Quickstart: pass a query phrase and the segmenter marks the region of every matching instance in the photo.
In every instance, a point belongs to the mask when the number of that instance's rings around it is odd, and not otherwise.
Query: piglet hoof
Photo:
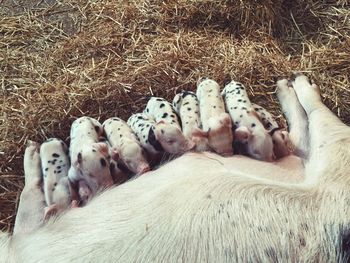
[[[56,204],[52,204],[54,205],[51,205],[47,207],[45,207],[44,212],[44,220],[48,220],[48,219],[56,214],[57,214],[58,210]]]
[[[141,175],[150,171],[151,170],[149,166],[142,168],[137,174]]]
[[[71,203],[71,208],[78,208],[79,207],[79,203],[78,200],[72,200]]]

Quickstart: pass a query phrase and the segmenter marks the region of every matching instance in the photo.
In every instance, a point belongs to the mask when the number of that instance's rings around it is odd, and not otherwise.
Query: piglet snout
[[[147,165],[143,166],[142,166],[139,168],[137,173],[140,174],[140,175],[145,173],[151,170],[151,168]]]
[[[194,141],[190,140],[187,140],[185,148],[185,151],[189,151],[193,149],[196,145]]]

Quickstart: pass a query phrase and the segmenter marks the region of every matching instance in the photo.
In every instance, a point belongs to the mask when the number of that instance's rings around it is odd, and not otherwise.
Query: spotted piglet
[[[87,201],[100,190],[113,185],[113,180],[110,173],[109,164],[109,149],[107,144],[99,141],[100,138],[103,133],[102,125],[95,119],[88,117],[81,117],[74,121],[71,128],[70,139],[71,137],[70,150],[71,166],[69,170],[69,178],[71,182],[79,187],[79,195],[83,202]]]
[[[252,106],[254,109],[265,128],[272,138],[273,143],[273,147],[274,153],[277,159],[287,156],[292,153],[292,143],[289,137],[289,133],[278,125],[278,124],[271,114],[270,112],[269,112],[264,108],[258,105],[259,104],[252,103]]]
[[[176,113],[172,107],[171,103],[162,98],[158,97],[151,97],[148,102],[143,113],[148,115],[156,121],[155,127],[154,131],[157,139],[161,144],[166,152],[174,154],[179,154],[187,151],[192,149],[195,145],[190,139],[186,139],[184,135],[181,130],[180,122]]]
[[[235,130],[235,139],[243,144],[247,153],[252,157],[259,160],[269,161],[273,161],[275,158],[273,151],[273,144],[272,139],[268,132],[266,131],[257,114],[253,108],[247,94],[245,87],[240,82],[232,81],[227,84],[222,92],[222,95],[225,101],[226,108],[234,122]]]
[[[43,187],[45,199],[47,207],[45,209],[45,218],[48,218],[50,215],[59,213],[70,207],[71,201],[71,196],[68,177],[68,170],[70,165],[68,155],[68,149],[65,143],[60,140],[55,138],[51,138],[43,143],[40,147],[40,155],[43,179]]]
[[[216,152],[224,156],[228,156],[233,154],[232,141],[233,141],[232,126],[232,122],[230,116],[225,112],[224,103],[220,94],[220,89],[219,85],[216,81],[209,79],[200,79],[197,84],[197,90],[196,94],[199,101],[200,113],[203,131],[207,133],[209,147],[213,149]]]
[[[111,145],[113,150],[119,154],[119,160],[132,172],[138,174],[142,174],[150,170],[150,167],[144,155],[143,149],[138,140],[132,129],[128,126],[126,122],[119,118],[115,117],[107,119],[103,124],[103,127],[106,134],[108,140]]]
[[[209,150],[207,134],[201,130],[201,125],[200,115],[199,102],[195,93],[190,91],[183,91],[175,96],[173,100],[173,107],[176,112],[180,117],[182,124],[182,130],[184,135],[186,139],[191,140],[195,143],[196,147],[194,148],[198,151],[205,151]]]
[[[136,135],[142,147],[147,150],[148,153],[152,155],[152,157],[158,155],[164,151],[163,147],[157,139],[155,133],[155,123],[154,119],[153,119],[147,115],[142,113],[138,113],[131,115],[127,121],[127,123]]]

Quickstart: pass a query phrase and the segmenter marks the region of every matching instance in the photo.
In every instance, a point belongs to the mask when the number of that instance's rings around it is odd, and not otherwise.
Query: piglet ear
[[[101,153],[106,156],[110,153],[109,152],[108,145],[106,143],[100,142],[98,143],[94,143],[92,146]]]
[[[74,166],[74,167],[78,168],[82,166],[83,159],[82,158],[82,154],[80,151],[77,155],[75,160],[73,161],[72,162]]]
[[[224,88],[221,92],[221,95],[224,99],[226,95],[226,90]]]
[[[109,153],[111,157],[114,161],[118,161],[120,157],[119,153],[115,147],[114,147],[110,148],[110,149]]]
[[[191,140],[187,140],[187,144],[186,142],[187,147],[185,148],[188,148],[184,151],[190,151],[191,150],[196,146],[195,142]]]
[[[208,132],[204,132],[204,131],[198,128],[195,128],[192,133],[191,136],[191,137],[195,137],[206,138],[208,137]]]
[[[286,142],[290,141],[289,134],[287,131],[281,131],[281,135],[282,139]]]
[[[244,126],[242,126],[238,128],[235,131],[235,137],[238,141],[243,142],[243,141],[247,141],[252,135],[251,131],[246,127]]]
[[[51,216],[55,215],[58,211],[58,209],[57,204],[52,204],[54,205],[51,205],[47,207],[45,207],[44,212],[44,220],[48,220]]]
[[[77,160],[78,164],[81,164],[82,162],[82,154],[80,151],[77,156]]]
[[[230,115],[226,113],[222,113],[220,116],[220,123],[224,125],[225,126],[231,127],[232,125],[232,123]]]

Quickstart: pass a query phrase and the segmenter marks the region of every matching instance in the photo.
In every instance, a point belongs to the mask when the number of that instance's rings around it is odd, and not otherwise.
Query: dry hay
[[[14,221],[14,211],[23,185],[22,168],[23,152],[27,139],[41,141],[49,137],[58,137],[68,140],[70,123],[78,116],[87,115],[103,120],[114,115],[125,119],[132,113],[141,110],[146,101],[146,96],[152,94],[172,99],[176,92],[187,89],[194,90],[197,78],[206,74],[222,83],[229,78],[235,78],[246,84],[254,101],[263,104],[277,116],[281,116],[274,94],[276,79],[296,71],[306,72],[320,85],[327,105],[346,122],[350,124],[349,95],[350,48],[350,8],[348,0],[331,1],[301,0],[294,1],[268,0],[213,1],[207,0],[130,1],[126,0],[112,1],[20,1],[2,0],[0,4],[0,81],[1,85],[0,152],[0,229],[11,229]]]

